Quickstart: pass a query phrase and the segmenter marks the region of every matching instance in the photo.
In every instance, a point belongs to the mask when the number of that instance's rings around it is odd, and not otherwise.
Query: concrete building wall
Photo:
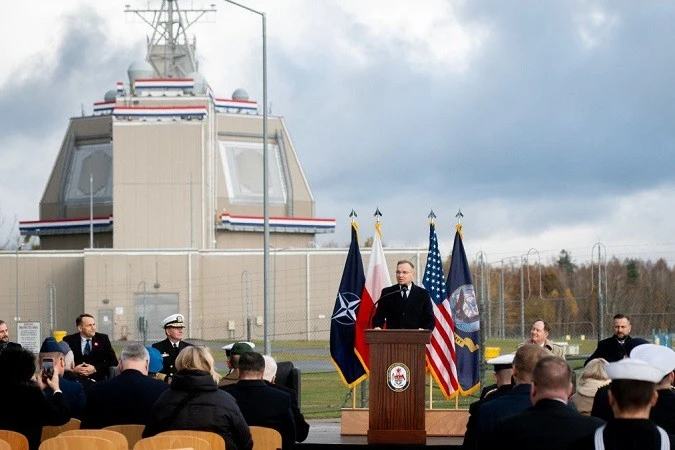
[[[204,190],[202,176],[205,124],[199,121],[179,123],[161,122],[154,124],[118,121],[114,127],[115,156],[113,165],[114,179],[113,188],[115,229],[114,234],[114,248],[183,248],[201,244],[206,220],[212,221],[212,216],[204,217],[203,209]]]

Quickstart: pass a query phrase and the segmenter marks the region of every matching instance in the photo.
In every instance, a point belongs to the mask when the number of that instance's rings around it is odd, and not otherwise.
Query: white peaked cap
[[[492,358],[486,361],[487,364],[494,365],[512,365],[514,360],[515,354],[506,354],[493,358]]]
[[[666,373],[664,375],[675,370],[675,351],[665,346],[653,344],[644,344],[634,348],[630,353],[630,358],[638,359],[646,362],[650,365],[660,369]]]
[[[625,358],[619,361],[606,364],[605,369],[610,379],[615,380],[629,380],[646,381],[654,383],[658,383],[668,373],[641,360],[632,358]]]

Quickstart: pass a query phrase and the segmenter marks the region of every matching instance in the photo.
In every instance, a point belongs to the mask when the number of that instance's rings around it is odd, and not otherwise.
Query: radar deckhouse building
[[[89,249],[92,229],[94,248],[132,249],[194,248],[209,249],[259,248],[262,244],[263,218],[263,120],[258,104],[242,89],[236,89],[230,98],[217,97],[198,68],[195,55],[196,41],[188,39],[187,29],[204,15],[215,12],[215,8],[182,10],[177,0],[164,0],[160,10],[127,8],[127,13],[136,15],[152,26],[152,34],[148,36],[146,60],[132,63],[128,70],[128,84],[120,82],[93,106],[93,116],[71,118],[40,204],[40,220],[21,222],[21,234],[39,236],[42,250]],[[334,232],[335,220],[315,218],[314,200],[282,116],[268,116],[268,193],[271,243],[274,247],[299,248],[311,246],[316,234]]]
[[[177,312],[185,315],[190,339],[256,339],[263,334],[263,130],[263,117],[267,117],[269,245],[274,251],[271,313],[272,327],[279,321],[294,324],[287,336],[308,338],[319,330],[329,329],[325,313],[311,313],[310,304],[320,298],[328,311],[333,300],[321,294],[334,285],[333,265],[340,266],[341,251],[325,252],[312,248],[317,234],[334,232],[336,220],[315,217],[315,202],[283,118],[265,114],[243,89],[235,89],[230,99],[218,97],[198,68],[195,39],[189,40],[186,31],[190,25],[215,9],[179,9],[179,0],[163,0],[159,9],[126,9],[152,27],[145,60],[134,62],[128,68],[128,82],[119,82],[93,105],[92,115],[71,118],[39,205],[39,220],[20,222],[21,235],[40,237],[41,250],[0,255],[0,274],[11,301],[0,301],[0,317],[31,318],[50,325],[42,327],[43,336],[55,330],[73,330],[72,320],[83,311],[95,316],[99,330],[116,339],[145,340],[164,339],[160,320]],[[321,289],[320,294],[310,294],[310,280],[313,276],[312,289]]]

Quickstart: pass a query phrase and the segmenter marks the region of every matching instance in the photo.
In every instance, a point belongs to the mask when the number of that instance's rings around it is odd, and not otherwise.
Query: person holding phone
[[[0,429],[16,431],[24,435],[28,440],[30,450],[39,450],[42,429],[43,425],[64,425],[70,418],[68,404],[60,388],[58,373],[54,371],[51,377],[47,377],[47,371],[42,369],[36,377],[36,358],[30,350],[13,348],[0,352],[0,365],[3,369],[0,373],[0,395],[5,405],[10,405],[11,409],[0,415]],[[48,388],[54,392],[49,399],[41,392]]]
[[[65,364],[65,357],[62,346],[52,337],[48,337],[44,340],[40,349],[39,360],[43,375],[43,380],[46,384],[45,378],[51,378],[54,372],[58,376],[60,387],[65,397],[70,409],[71,417],[81,419],[86,403],[86,397],[83,386],[78,382],[69,380],[64,377],[66,367]],[[48,398],[52,396],[54,392],[48,386],[45,390],[45,394]]]

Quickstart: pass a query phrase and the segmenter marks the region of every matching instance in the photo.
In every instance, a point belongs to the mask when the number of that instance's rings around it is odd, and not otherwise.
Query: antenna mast
[[[131,9],[130,5],[126,5],[126,12],[135,14],[139,17],[153,29],[152,35],[147,38],[147,52],[146,59],[153,67],[159,78],[179,78],[186,77],[189,73],[198,71],[198,65],[195,55],[196,40],[194,36],[191,44],[186,33],[188,28],[207,13],[216,11],[215,4],[211,4],[209,9],[191,9],[183,10],[179,8],[178,0],[162,0],[161,9]]]

